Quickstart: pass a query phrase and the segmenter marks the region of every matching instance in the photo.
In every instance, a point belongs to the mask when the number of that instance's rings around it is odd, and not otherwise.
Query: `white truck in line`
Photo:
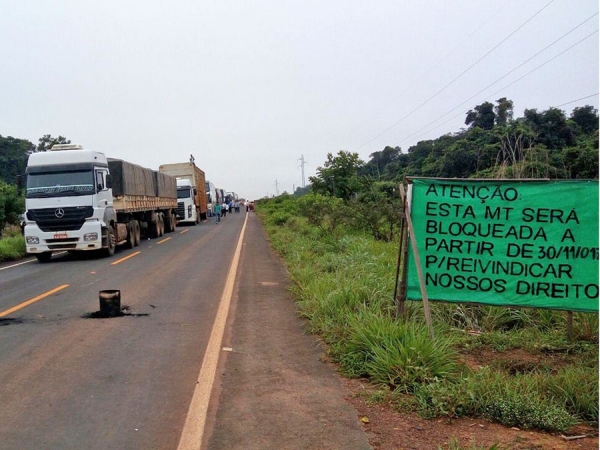
[[[172,176],[177,179],[177,206],[176,213],[178,223],[189,223],[193,225],[197,224],[207,219],[207,201],[205,189],[205,173],[192,162],[165,164],[159,166],[159,172]]]
[[[98,251],[107,256],[114,255],[116,245],[124,244],[129,248],[139,245],[141,237],[160,237],[166,232],[173,232],[176,226],[175,211],[177,204],[177,194],[176,181],[173,177],[118,159],[107,158],[103,153],[85,149],[80,145],[62,144],[53,146],[50,151],[30,154],[26,170],[27,177],[25,194],[26,206],[24,233],[27,253],[35,255],[40,262],[49,262],[54,251]]]

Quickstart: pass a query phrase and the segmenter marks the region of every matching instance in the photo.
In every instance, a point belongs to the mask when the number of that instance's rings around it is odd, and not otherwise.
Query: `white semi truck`
[[[209,216],[212,216],[214,213],[214,206],[218,203],[218,199],[217,190],[215,186],[211,181],[207,180],[205,184],[206,195],[207,199],[207,207]]]
[[[139,245],[141,237],[157,237],[176,229],[175,210],[177,206],[177,195],[176,180],[172,177],[122,160],[107,158],[103,153],[85,149],[77,144],[54,145],[50,151],[30,154],[27,167],[25,230],[26,252],[35,255],[40,262],[48,262],[55,251],[87,251],[96,250],[109,257],[113,254],[117,245],[124,244],[130,248]]]
[[[194,162],[183,162],[185,163],[164,164],[159,167],[159,172],[175,177],[177,180],[177,194],[178,200],[176,214],[177,212],[177,221],[181,223],[189,223],[193,225],[207,219],[207,200],[205,188],[205,175],[203,171],[196,166]]]

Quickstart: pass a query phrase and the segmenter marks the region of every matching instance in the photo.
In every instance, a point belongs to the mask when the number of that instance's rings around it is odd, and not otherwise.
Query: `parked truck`
[[[186,163],[164,164],[159,167],[159,172],[175,177],[177,180],[177,195],[178,199],[177,208],[177,221],[182,223],[187,222],[192,224],[196,224],[203,220],[207,220],[207,202],[205,186],[205,175],[203,171],[196,166],[194,162],[184,162]]]
[[[217,190],[214,184],[207,180],[205,184],[206,195],[207,199],[207,203],[208,215],[211,216],[214,214],[214,207],[218,202]]]
[[[27,253],[35,255],[40,262],[50,261],[53,251],[98,251],[107,256],[113,255],[117,245],[125,244],[129,248],[139,245],[141,237],[158,237],[175,230],[175,210],[177,206],[176,178],[118,159],[107,158],[103,153],[85,149],[80,145],[63,144],[53,146],[50,151],[30,154],[26,170],[27,177],[25,197],[26,208],[24,233]]]

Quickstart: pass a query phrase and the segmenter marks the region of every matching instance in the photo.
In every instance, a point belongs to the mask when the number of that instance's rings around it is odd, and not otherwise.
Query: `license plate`
[[[55,233],[54,235],[54,239],[63,239],[68,238],[68,234],[66,233]]]

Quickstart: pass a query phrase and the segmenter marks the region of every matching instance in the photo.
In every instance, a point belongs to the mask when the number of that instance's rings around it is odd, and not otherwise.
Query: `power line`
[[[498,13],[508,5],[513,0],[510,0],[504,4],[495,12],[490,16],[478,27],[467,36],[441,58],[437,60],[437,62],[427,70],[423,71],[425,73],[430,73],[444,62],[467,42],[474,35],[487,25]],[[412,90],[419,83],[411,83],[408,87],[392,100],[382,107],[374,114],[370,118],[366,120],[367,122],[373,119],[378,115],[400,99],[408,92]]]
[[[517,70],[542,53],[560,41],[593,18],[597,16],[599,12],[597,12],[551,43],[519,65],[514,68],[498,79],[479,91],[468,99],[447,112],[428,124],[407,136],[399,142],[402,143],[406,141],[423,130],[435,123],[462,106],[506,77]]]
[[[366,143],[362,145],[355,150],[359,150],[372,142],[390,130],[394,128],[403,121],[424,106],[459,79],[488,56],[501,45],[505,42],[532,20],[551,4],[555,0],[550,0],[549,2],[507,36],[499,43],[481,57],[464,71],[426,100],[406,115]]]
[[[571,46],[561,52],[540,65],[525,74],[519,78],[488,96],[487,95],[487,99],[493,98],[497,94],[518,82],[532,73],[538,70],[552,61],[578,45],[598,32],[598,30],[593,31],[595,32],[589,34]],[[467,112],[461,112],[446,121],[435,127],[427,131],[428,132],[440,127],[445,124],[449,122],[459,116]],[[423,133],[417,137],[419,137],[426,133]]]
[[[598,91],[597,93],[591,95],[567,102],[560,105],[555,106],[555,108],[559,108],[563,106],[577,102],[583,100],[593,97],[597,96],[599,95]]]

